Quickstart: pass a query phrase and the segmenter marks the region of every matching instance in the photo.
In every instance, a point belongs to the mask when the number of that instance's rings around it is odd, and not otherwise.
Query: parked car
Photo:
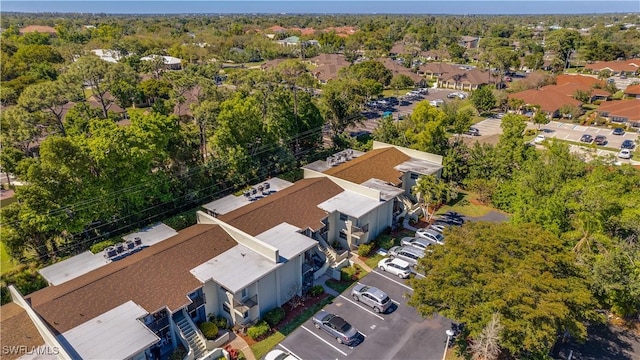
[[[466,134],[474,136],[480,136],[480,132],[478,128],[472,127],[470,127]]]
[[[585,134],[581,136],[580,141],[585,143],[589,143],[593,142],[593,138],[592,136],[588,134]]]
[[[298,360],[298,358],[297,358],[291,354],[288,353],[278,349],[270,351],[265,357],[265,360]]]
[[[541,134],[540,134],[536,136],[533,143],[540,144],[546,140],[546,139],[545,135]]]
[[[381,271],[385,271],[404,279],[409,277],[411,271],[409,263],[403,260],[396,258],[384,258],[378,262],[378,267]]]
[[[358,301],[373,308],[374,312],[379,313],[384,313],[392,304],[391,300],[387,294],[383,291],[375,287],[369,286],[363,284],[358,283],[354,287],[351,292],[352,298],[356,301]]]
[[[630,159],[632,156],[631,150],[629,149],[621,149],[617,156],[620,158],[625,159]]]
[[[441,234],[435,231],[423,228],[424,229],[418,229],[415,234],[416,237],[420,237],[441,245],[444,244],[444,236]]]
[[[626,140],[624,140],[621,145],[621,149],[633,149],[635,146],[634,142],[632,140],[628,139]]]
[[[388,250],[388,256],[392,258],[398,258],[407,262],[412,266],[417,266],[418,260],[419,259],[425,256],[425,252],[415,247],[411,246],[403,245],[405,246],[395,246]]]
[[[595,138],[594,143],[597,145],[604,145],[607,143],[607,139],[606,136],[602,135],[597,135]]]
[[[623,135],[625,134],[625,130],[622,128],[615,128],[612,133],[612,135]]]
[[[418,90],[420,93],[425,95],[429,93],[429,92],[428,88],[419,88]]]
[[[444,223],[446,223],[452,225],[460,226],[464,224],[464,219],[460,216],[455,216],[447,215],[445,214],[438,217],[434,220]]]
[[[401,241],[401,245],[406,246],[412,246],[418,249],[423,252],[428,251],[432,251],[426,249],[433,243],[428,240],[423,238],[411,237],[404,237]]]
[[[429,225],[427,229],[433,230],[437,232],[442,234],[447,227],[452,226],[450,225],[445,223],[437,222],[436,223]]]
[[[441,99],[434,99],[436,100],[431,100],[430,103],[431,106],[439,107],[440,105],[444,104],[444,101]]]
[[[323,330],[333,337],[335,337],[338,343],[349,345],[353,344],[358,338],[359,333],[357,329],[347,322],[341,317],[322,310],[312,317],[315,328]]]

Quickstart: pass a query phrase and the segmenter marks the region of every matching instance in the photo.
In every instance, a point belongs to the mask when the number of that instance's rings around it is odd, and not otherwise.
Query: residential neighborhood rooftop
[[[2,346],[25,346],[29,348],[43,346],[45,342],[25,310],[25,309],[13,302],[0,306],[0,338],[2,341]],[[3,353],[3,359],[16,359],[24,354],[14,353]]]
[[[236,195],[232,194],[206,204],[202,207],[213,213],[214,212],[219,215],[223,215],[249,204],[250,203],[244,195]],[[269,184],[270,196],[293,185],[291,182],[276,177],[264,181]],[[254,185],[255,187],[259,185]]]
[[[316,230],[323,226],[322,221],[326,216],[326,212],[318,208],[318,204],[342,192],[344,190],[328,178],[313,178],[300,180],[283,190],[242,207],[229,213],[218,216],[221,220],[251,235],[255,236],[285,222],[302,229],[310,228]]]
[[[330,213],[331,212],[338,211],[341,213],[346,214],[352,217],[359,218],[375,208],[379,205],[379,199],[375,199],[363,196],[351,191],[345,191],[319,204],[318,207]]]
[[[25,297],[44,320],[58,332],[63,333],[128,301],[132,301],[141,306],[150,314],[166,306],[171,310],[176,310],[188,304],[187,294],[202,285],[189,271],[195,267],[223,253],[237,244],[223,229],[216,225],[199,224],[180,231],[177,235],[144,250],[56,286],[49,286]]]
[[[160,339],[148,328],[139,319],[148,314],[144,309],[132,301],[128,301],[62,334],[63,339],[70,344],[76,352],[78,357],[84,359],[98,359],[102,358],[123,359],[129,358],[141,352],[158,341]]]

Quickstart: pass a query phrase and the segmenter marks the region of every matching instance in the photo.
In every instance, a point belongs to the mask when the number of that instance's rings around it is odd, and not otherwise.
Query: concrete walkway
[[[314,285],[321,285],[324,289],[325,292],[335,297],[339,296],[340,294],[336,291],[326,285],[326,281],[332,278],[329,275],[325,274],[319,278],[315,280],[314,281]]]
[[[351,256],[350,258],[353,263],[358,265],[368,272],[371,272],[372,270],[359,256],[356,252],[351,252]]]
[[[245,340],[241,337],[236,335],[236,334],[232,332],[230,333],[230,337],[232,340],[227,344],[229,345],[235,349],[237,349],[241,351],[244,355],[247,360],[256,360],[256,358],[251,349]]]

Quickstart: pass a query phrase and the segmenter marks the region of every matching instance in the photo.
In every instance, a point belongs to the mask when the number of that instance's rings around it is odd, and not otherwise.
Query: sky
[[[47,0],[35,1],[28,0],[14,1],[1,0],[0,5],[0,12],[16,12],[45,13],[49,12],[68,13],[146,14],[225,14],[284,13],[293,14],[300,13],[307,14],[311,13],[324,14],[339,13],[362,14],[450,14],[458,15],[489,14],[578,14],[601,13],[640,13],[640,0],[616,0],[612,1],[604,0],[595,1],[589,0],[542,1],[536,0],[501,0],[495,1],[473,0],[453,0],[443,1],[418,0],[400,1],[388,0],[384,1],[346,0],[341,1],[323,0],[297,0],[281,1],[261,0],[209,1],[184,1],[180,0],[166,1],[161,0],[135,1],[102,1],[98,0],[66,1]]]

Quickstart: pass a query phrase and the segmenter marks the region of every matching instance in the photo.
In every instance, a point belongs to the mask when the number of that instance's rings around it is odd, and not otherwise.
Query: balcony
[[[157,334],[162,330],[168,327],[169,325],[169,316],[164,316],[166,317],[162,317],[155,320],[150,323],[146,324],[147,327],[155,333]]]
[[[191,299],[192,303],[188,305],[187,310],[189,313],[195,310],[201,306],[204,305],[205,302],[204,295],[200,295],[195,298],[193,298]]]
[[[234,309],[239,311],[243,313],[247,311],[252,308],[258,304],[257,299],[257,295],[254,295],[241,302],[235,299],[233,300],[234,304],[233,305]]]

